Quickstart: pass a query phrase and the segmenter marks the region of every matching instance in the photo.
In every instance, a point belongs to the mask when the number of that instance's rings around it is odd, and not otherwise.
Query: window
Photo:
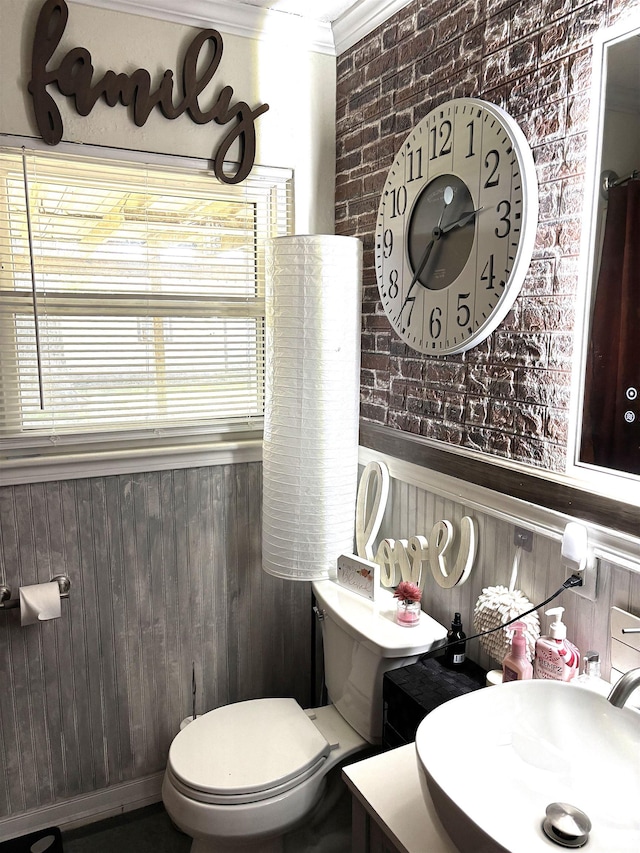
[[[204,169],[116,161],[112,159],[0,148],[0,455],[4,457],[98,445],[113,447],[115,442],[185,441],[216,431],[261,428],[263,409],[264,313],[263,262],[264,239],[289,233],[291,172],[256,167],[245,183],[222,186]]]

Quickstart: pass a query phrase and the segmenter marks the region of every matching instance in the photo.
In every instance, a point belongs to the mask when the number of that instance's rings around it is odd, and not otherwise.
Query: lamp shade
[[[330,235],[278,237],[266,242],[266,346],[265,413],[263,452],[263,568],[271,575],[294,580],[317,580],[335,577],[337,556],[353,551],[355,507],[357,488],[362,245],[357,238]]]

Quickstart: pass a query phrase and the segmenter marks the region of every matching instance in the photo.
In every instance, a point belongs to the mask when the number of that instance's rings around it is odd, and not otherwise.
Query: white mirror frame
[[[640,478],[636,475],[604,469],[578,461],[583,408],[584,379],[590,330],[590,319],[592,295],[594,290],[595,248],[598,220],[598,205],[602,171],[605,165],[601,163],[605,107],[608,49],[614,45],[631,37],[640,35],[640,28],[635,15],[593,35],[593,45],[590,128],[586,162],[583,221],[584,225],[581,242],[579,280],[584,283],[577,297],[571,396],[570,423],[571,427],[567,452],[567,476],[579,485],[597,493],[631,504],[640,505]]]

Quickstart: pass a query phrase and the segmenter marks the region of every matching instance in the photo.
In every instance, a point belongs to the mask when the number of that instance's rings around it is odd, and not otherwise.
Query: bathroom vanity
[[[466,661],[464,666],[453,670],[445,664],[441,656],[425,657],[417,663],[385,672],[383,683],[384,724],[383,729],[383,744],[389,751],[344,767],[343,777],[352,795],[352,852],[358,853],[459,853],[436,814],[433,804],[421,785],[414,741],[418,725],[430,711],[453,697],[472,692],[484,686],[486,672],[474,662]]]
[[[459,853],[441,823],[430,800],[425,797],[421,786],[415,744],[409,744],[350,765],[343,769],[343,777],[352,795],[352,853]]]

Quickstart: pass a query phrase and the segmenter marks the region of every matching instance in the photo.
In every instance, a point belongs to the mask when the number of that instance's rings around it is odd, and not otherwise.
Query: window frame
[[[219,464],[231,464],[261,460],[263,418],[255,415],[225,423],[139,429],[67,434],[44,439],[22,438],[16,439],[10,451],[0,450],[0,486],[144,471],[173,469]],[[209,172],[214,186],[220,186],[213,175],[208,161],[197,158],[61,143],[57,148],[61,154],[90,156],[144,166],[189,169]],[[293,233],[293,170],[279,167],[267,167],[256,165],[252,172],[265,179],[278,178],[286,185],[285,225],[286,233]],[[38,140],[0,135],[0,145],[7,148],[25,148],[34,152],[51,150]],[[258,291],[264,299],[264,262],[257,257],[256,282]],[[5,357],[5,365],[0,364],[0,380],[11,381]]]

